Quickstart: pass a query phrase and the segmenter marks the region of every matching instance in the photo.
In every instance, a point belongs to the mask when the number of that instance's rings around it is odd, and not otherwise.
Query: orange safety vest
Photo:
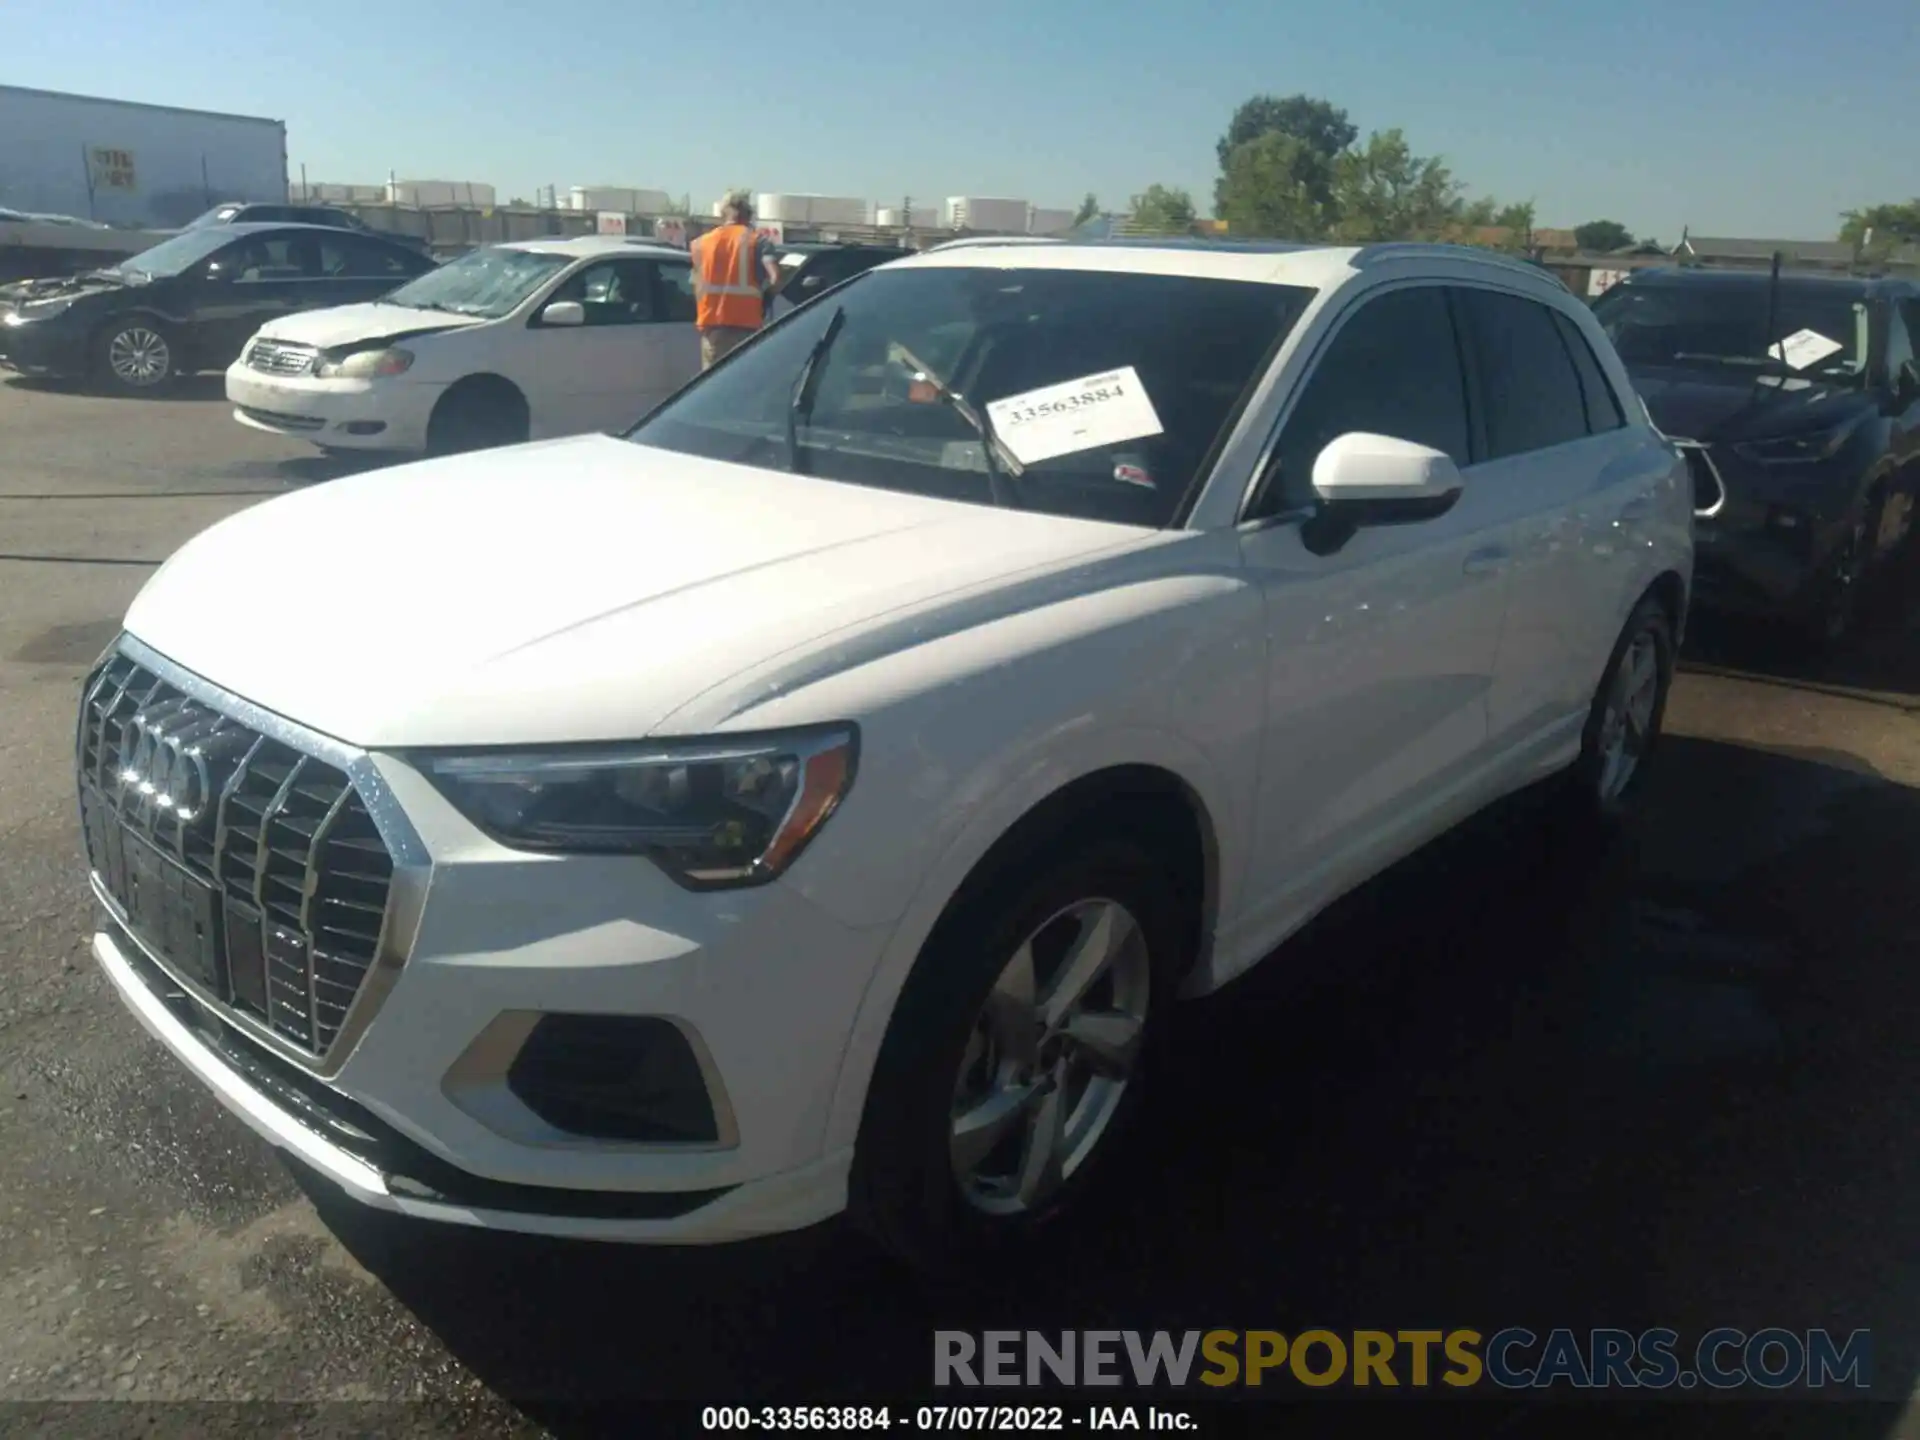
[[[730,224],[701,235],[692,243],[693,277],[697,299],[696,324],[701,329],[720,327],[758,328],[764,319],[759,269],[760,243],[757,234],[746,225]]]

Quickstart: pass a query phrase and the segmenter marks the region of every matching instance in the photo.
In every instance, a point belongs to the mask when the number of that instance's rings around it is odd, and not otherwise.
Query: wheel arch
[[[990,836],[957,840],[937,873],[958,878],[931,884],[896,929],[870,985],[846,1047],[828,1120],[828,1149],[850,1145],[857,1136],[868,1088],[899,999],[922,954],[948,926],[961,923],[970,908],[1003,881],[1009,870],[1087,826],[1106,834],[1123,827],[1163,855],[1188,918],[1187,947],[1179,977],[1183,981],[1205,963],[1219,913],[1223,867],[1221,838],[1214,814],[1195,782],[1165,764],[1137,760],[1100,764],[1067,780],[1032,802]]]

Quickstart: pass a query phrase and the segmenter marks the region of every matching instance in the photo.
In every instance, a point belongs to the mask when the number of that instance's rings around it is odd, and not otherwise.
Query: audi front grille
[[[380,955],[394,860],[359,791],[344,769],[238,720],[123,653],[114,653],[88,677],[76,744],[83,829],[90,865],[126,928],[175,976],[296,1051],[325,1058]]]
[[[296,376],[311,373],[317,359],[317,352],[314,348],[264,340],[254,341],[247,354],[247,362],[250,368],[263,373],[279,376]]]

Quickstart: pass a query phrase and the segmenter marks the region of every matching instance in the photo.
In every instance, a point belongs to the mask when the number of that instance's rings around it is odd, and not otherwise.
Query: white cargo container
[[[285,202],[289,194],[284,121],[0,85],[0,207],[35,214],[65,215],[120,226],[178,228],[216,204],[230,201]]]
[[[1000,233],[1027,233],[1029,201],[1021,199],[963,196],[950,198],[946,201],[945,222],[948,228]]]
[[[1063,234],[1073,228],[1075,210],[1032,207],[1029,214],[1028,233],[1039,235]]]
[[[495,203],[495,190],[492,185],[479,182],[431,180],[391,180],[386,187],[386,203],[414,208],[459,207],[492,208]]]
[[[573,186],[568,194],[565,208],[586,211],[617,211],[639,215],[656,215],[665,213],[672,207],[671,197],[661,191],[628,187],[596,186]]]
[[[351,204],[386,204],[387,188],[384,184],[365,185],[327,182],[313,182],[302,187],[296,182],[293,188],[294,199],[314,203]]]
[[[862,225],[868,223],[871,212],[869,202],[863,198],[770,192],[758,195],[755,200],[756,219],[798,225]]]

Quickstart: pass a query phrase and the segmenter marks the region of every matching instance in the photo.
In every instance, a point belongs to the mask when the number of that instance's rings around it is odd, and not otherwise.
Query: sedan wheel
[[[150,392],[166,384],[175,374],[176,359],[168,338],[158,326],[143,320],[110,327],[103,334],[98,355],[98,370],[113,388],[128,392]]]
[[[1015,1215],[1043,1209],[1105,1137],[1131,1079],[1145,1030],[1151,995],[1151,964],[1140,925],[1123,905],[1096,898],[1067,907],[1041,924],[1008,958],[974,1024],[955,1084],[950,1146],[954,1175],[969,1203],[988,1215]]]

